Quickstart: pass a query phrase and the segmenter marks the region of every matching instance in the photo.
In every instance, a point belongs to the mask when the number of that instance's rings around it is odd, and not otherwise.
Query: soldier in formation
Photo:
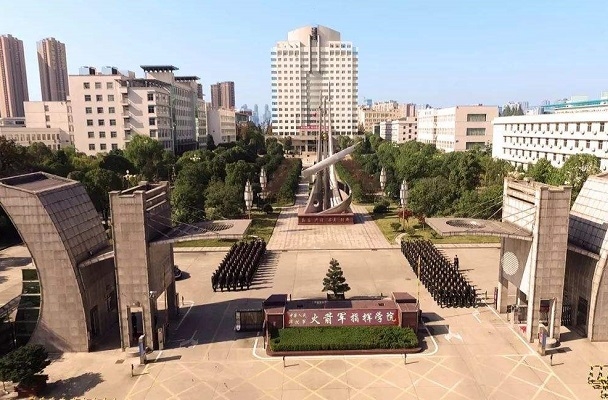
[[[477,306],[476,295],[476,289],[464,277],[460,271],[457,256],[454,260],[456,265],[448,260],[430,241],[422,240],[417,240],[413,241],[402,241],[401,246],[402,252],[416,274],[420,273],[419,279],[429,292],[437,303],[442,307],[473,307]]]
[[[211,277],[211,281],[214,292],[219,288],[223,293],[224,289],[236,291],[238,286],[242,291],[244,287],[249,289],[262,258],[266,250],[266,244],[264,240],[259,239],[251,242],[240,242],[233,245]]]

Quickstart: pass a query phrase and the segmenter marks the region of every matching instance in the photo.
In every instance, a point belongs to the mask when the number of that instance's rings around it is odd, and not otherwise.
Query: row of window
[[[100,82],[94,82],[94,88],[97,89],[102,89],[102,83]],[[83,84],[83,88],[86,89],[90,89],[91,87],[91,83],[89,82],[84,82]],[[106,82],[106,89],[113,89],[113,82]]]
[[[99,146],[99,150],[102,151],[106,151],[107,149],[107,144],[103,143],[102,142]],[[92,151],[96,151],[96,144],[90,143],[88,146],[89,150]],[[111,144],[111,149],[113,150],[117,150],[118,148],[118,144],[114,143]]]
[[[560,139],[552,138],[554,139],[544,138],[544,145],[560,146],[566,147],[571,146],[578,149],[582,140],[576,139]],[[508,144],[543,144],[542,139],[538,138],[507,137],[505,137],[505,142],[508,146]],[[602,150],[604,140],[597,140],[597,148]],[[592,140],[584,140],[585,144],[585,148],[590,148]]]
[[[579,132],[584,131],[591,132],[593,124],[598,124],[598,128],[599,132],[605,132],[605,122],[598,122],[576,123],[561,123],[557,122],[555,123],[530,123],[506,124],[506,130],[510,131],[514,130],[521,131],[526,131],[530,130],[535,131],[551,131],[549,130],[558,131],[562,126],[565,132],[570,131],[570,128],[573,124],[575,127],[575,132]],[[580,129],[584,126],[583,130]]]
[[[15,140],[13,141],[18,142],[47,141],[60,141],[61,139],[58,134],[46,134],[15,134],[11,135],[7,134],[2,136],[5,136],[7,140]]]
[[[104,131],[99,131],[98,133],[98,137],[101,139],[106,138],[106,132]],[[88,138],[91,139],[95,138],[95,132],[91,131],[90,131],[86,134],[88,134]],[[117,132],[115,131],[111,131],[110,133],[110,137],[113,138],[117,138]]]
[[[85,102],[89,102],[92,101],[92,95],[84,95],[84,100]],[[115,96],[113,95],[107,95],[107,101],[111,102],[115,101]],[[99,101],[103,101],[103,95],[97,94],[95,97],[96,101],[101,102]]]
[[[86,125],[89,126],[95,126],[94,124],[94,120],[92,119],[87,119],[86,121]],[[97,122],[97,126],[105,126],[105,120],[103,119],[98,119]],[[114,119],[110,119],[109,122],[109,126],[116,126],[116,120]]]
[[[93,112],[93,108],[91,107],[86,107],[85,109],[85,113],[88,114],[92,114]],[[97,106],[96,111],[99,114],[103,114],[104,112],[104,108],[102,107],[98,107]],[[108,113],[110,114],[114,114],[115,112],[115,107],[108,107]]]

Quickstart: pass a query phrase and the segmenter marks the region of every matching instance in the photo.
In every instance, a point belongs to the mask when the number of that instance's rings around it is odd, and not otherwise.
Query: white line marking
[[[479,317],[480,313],[478,310],[474,310],[476,311],[472,313],[473,317],[480,323],[481,323],[481,321]]]
[[[521,335],[517,332],[508,324],[503,320],[499,313],[487,304],[486,303],[486,307],[492,311],[500,320],[508,326],[511,330],[526,346],[530,350],[530,354],[538,357],[545,365],[550,372],[570,393],[574,399],[579,399],[575,394],[553,370],[552,368],[547,365],[543,358],[539,356],[537,352],[530,346],[530,344],[525,341]]]
[[[403,354],[374,354],[370,355],[340,355],[332,356],[334,355],[320,356],[287,356],[291,359],[312,360],[344,359],[349,358],[403,358]],[[422,358],[432,356],[437,353],[439,347],[435,339],[431,334],[427,327],[423,324],[424,328],[436,348],[430,353],[412,353],[407,355],[408,358]],[[256,358],[262,360],[270,360],[281,361],[283,357],[261,356],[257,354],[257,349],[259,338],[259,332],[252,347],[252,355]]]
[[[194,302],[192,301],[185,301],[184,304],[189,303],[189,308],[180,320],[180,321],[174,330],[177,331],[180,327],[183,322],[191,310],[194,304]]]

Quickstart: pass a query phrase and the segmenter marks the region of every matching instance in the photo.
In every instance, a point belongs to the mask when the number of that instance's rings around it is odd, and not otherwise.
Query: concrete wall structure
[[[501,312],[507,312],[508,286],[510,282],[517,288],[516,305],[521,321],[520,328],[525,338],[531,343],[537,336],[541,322],[547,329],[550,337],[559,340],[567,247],[569,216],[569,208],[571,193],[571,187],[555,187],[535,182],[519,181],[507,177],[504,184],[503,207],[502,219],[520,227],[523,231],[531,233],[531,241],[507,237],[502,238],[500,265],[498,282],[499,292],[497,306]]]
[[[83,186],[78,182],[42,173],[34,173],[0,180],[0,203],[10,217],[30,252],[38,273],[42,294],[38,321],[23,333],[31,335],[31,342],[40,343],[55,351],[89,351],[97,337],[102,335],[112,323],[114,310],[105,304],[114,289],[114,271],[112,262],[82,264],[109,245],[101,220]],[[19,328],[19,319],[15,322]]]
[[[152,244],[155,239],[164,238],[163,233],[171,227],[171,212],[168,183],[152,184],[143,182],[136,187],[120,192],[111,192],[110,197],[116,273],[121,340],[122,349],[135,346],[139,335],[145,334],[147,344],[156,349],[163,346],[168,319],[176,314],[176,300],[172,244]],[[166,306],[165,312],[158,312],[158,299],[163,295]]]

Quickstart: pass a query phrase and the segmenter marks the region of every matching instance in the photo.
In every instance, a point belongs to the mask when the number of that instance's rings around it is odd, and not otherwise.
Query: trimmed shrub
[[[376,214],[387,213],[389,210],[390,202],[387,200],[381,200],[381,201],[375,204],[373,209],[373,213]]]
[[[270,203],[266,203],[261,210],[267,214],[271,214],[273,212],[273,208],[271,204]]]
[[[418,346],[418,339],[416,333],[410,328],[402,328],[395,326],[358,326],[354,327],[326,327],[292,328],[280,329],[272,334],[270,342],[271,351],[307,351],[330,350],[360,350],[383,349],[399,349],[414,348]]]
[[[295,195],[297,191],[299,182],[299,178],[301,173],[302,167],[302,163],[301,159],[297,159],[293,164],[285,180],[279,190],[277,194],[277,199],[279,203],[288,203],[293,204],[295,201]]]

